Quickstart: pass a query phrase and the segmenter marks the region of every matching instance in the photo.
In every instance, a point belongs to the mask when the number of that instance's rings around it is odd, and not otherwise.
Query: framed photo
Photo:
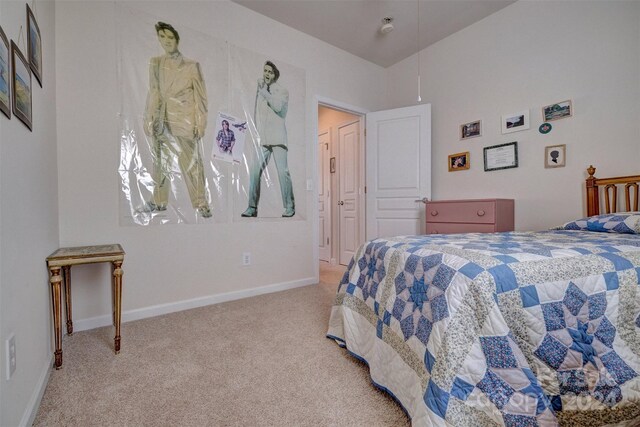
[[[32,131],[32,92],[31,73],[29,68],[29,64],[15,43],[11,40],[12,66],[12,84],[13,88],[12,95],[13,114],[18,118]]]
[[[335,173],[336,171],[336,159],[335,157],[331,157],[330,160],[330,173]]]
[[[0,26],[0,111],[5,114],[7,118],[11,118],[10,96],[11,92],[10,75],[9,44],[5,34]]]
[[[547,122],[573,116],[572,115],[572,104],[571,100],[566,100],[550,105],[546,106],[542,108],[543,121]]]
[[[453,154],[448,156],[448,168],[449,172],[454,171],[465,170],[470,168],[470,152],[464,152],[462,153]]]
[[[518,167],[518,160],[517,141],[488,147],[484,147],[484,170],[489,171],[505,169]]]
[[[477,137],[482,135],[482,131],[481,120],[467,123],[460,126],[460,140],[462,140]]]
[[[28,51],[29,65],[41,88],[42,86],[42,45],[40,31],[35,17],[28,4],[26,5],[27,15],[27,33]]]
[[[502,116],[501,124],[502,130],[502,134],[505,134],[529,129],[530,125],[529,114],[529,109],[524,111],[505,115]]]
[[[545,168],[551,168],[564,167],[566,163],[566,144],[550,146],[545,147]]]

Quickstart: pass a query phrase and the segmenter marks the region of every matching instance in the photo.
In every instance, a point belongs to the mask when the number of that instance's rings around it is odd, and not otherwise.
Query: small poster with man
[[[244,147],[245,137],[247,125],[246,120],[243,121],[225,113],[219,112],[217,117],[215,130],[214,134],[215,138],[213,149],[213,158],[232,163],[239,163],[242,158]]]

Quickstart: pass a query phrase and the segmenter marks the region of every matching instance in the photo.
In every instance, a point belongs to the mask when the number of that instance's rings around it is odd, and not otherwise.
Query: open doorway
[[[347,265],[364,238],[364,115],[318,103],[318,165],[319,259],[332,265]]]

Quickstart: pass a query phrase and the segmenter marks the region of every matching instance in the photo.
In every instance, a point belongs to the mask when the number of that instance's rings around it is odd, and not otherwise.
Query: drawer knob
[[[430,212],[431,216],[436,216],[438,215],[438,211],[437,210],[433,210]]]
[[[478,210],[477,213],[477,215],[481,217],[485,215],[485,211],[483,210]]]

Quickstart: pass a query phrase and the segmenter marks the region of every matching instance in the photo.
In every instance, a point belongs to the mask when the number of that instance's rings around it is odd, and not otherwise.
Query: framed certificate
[[[517,142],[512,142],[488,147],[484,147],[484,170],[489,171],[505,169],[518,167],[518,161]]]

